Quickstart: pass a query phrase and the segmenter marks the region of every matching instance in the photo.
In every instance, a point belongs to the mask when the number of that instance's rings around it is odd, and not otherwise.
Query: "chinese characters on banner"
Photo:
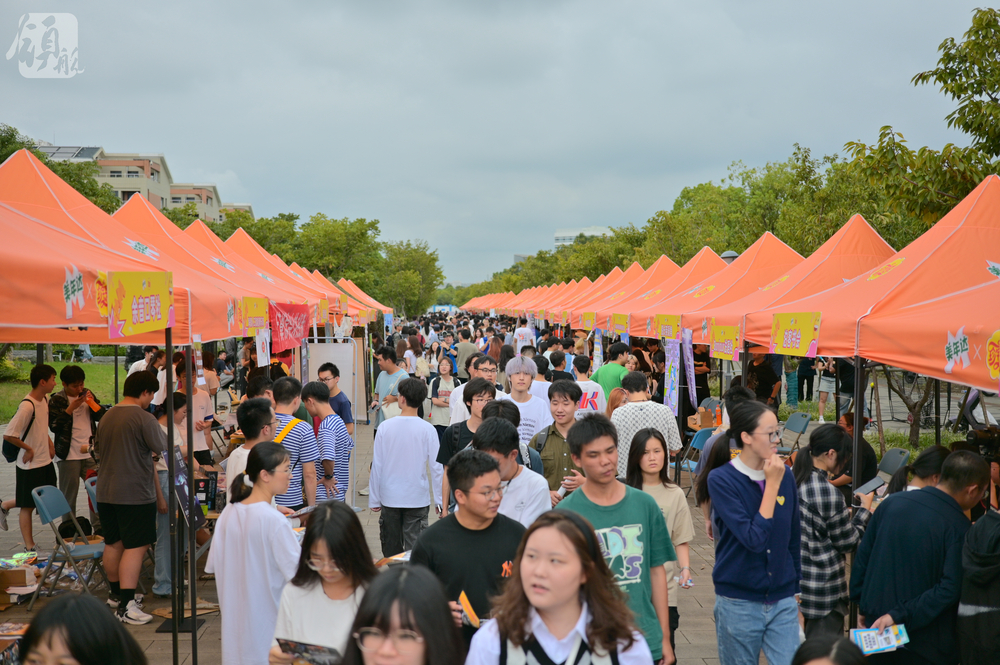
[[[321,299],[318,306],[317,317],[316,317],[319,323],[324,325],[329,322],[330,308],[330,301],[326,299]],[[339,300],[335,299],[334,303],[339,305]]]
[[[603,364],[602,330],[598,329],[595,329],[593,342],[594,344],[593,355],[592,372],[596,372]]]
[[[243,297],[243,306],[244,336],[255,337],[262,331],[267,329],[269,318],[269,302],[267,298],[257,298]]]
[[[740,345],[739,341],[740,335],[740,326],[720,326],[713,323],[711,330],[710,356],[718,359],[739,362]]]
[[[109,306],[108,313],[109,337],[113,339],[143,333],[162,330],[175,325],[172,286],[172,272],[112,272],[108,274]]]
[[[671,408],[674,415],[678,415],[679,403],[680,345],[676,339],[664,337],[662,340],[665,353],[664,380],[664,404]]]
[[[628,331],[630,314],[612,314],[612,324],[614,332],[620,333],[622,343],[629,343]]]
[[[273,354],[292,348],[301,346],[301,340],[307,338],[309,333],[310,314],[308,305],[282,304],[270,302],[269,315],[271,326],[271,345]]]
[[[682,330],[682,343],[687,382],[691,404],[696,410],[698,406],[697,399],[693,354],[693,332],[689,329]]]
[[[800,313],[784,313],[774,314],[773,319],[769,352],[776,354],[816,358],[821,316],[821,312],[802,312]]]
[[[681,336],[680,329],[680,315],[671,315],[659,314],[654,318],[658,337],[675,340],[679,340]]]
[[[581,322],[581,327],[585,330],[589,330],[594,329],[595,325],[595,313],[591,312],[582,314]]]

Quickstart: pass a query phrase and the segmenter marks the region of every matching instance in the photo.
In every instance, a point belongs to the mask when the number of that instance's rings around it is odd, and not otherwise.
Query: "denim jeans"
[[[785,375],[787,386],[787,405],[792,408],[797,408],[798,404],[799,389],[798,384],[798,377],[797,370],[787,371],[786,370]]]
[[[769,665],[789,665],[800,644],[799,636],[798,607],[794,597],[789,597],[771,604],[717,596],[714,608],[716,624],[719,657],[721,665],[758,665],[762,649]]]
[[[169,513],[161,514],[157,511],[157,537],[154,549],[154,583],[152,591],[156,595],[169,596],[172,592],[170,561]],[[168,471],[156,471],[163,494],[169,505],[169,494],[173,489],[168,481]],[[187,543],[185,539],[185,551],[187,551]]]

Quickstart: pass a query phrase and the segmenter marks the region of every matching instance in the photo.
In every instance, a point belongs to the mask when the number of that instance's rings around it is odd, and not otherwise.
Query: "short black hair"
[[[301,392],[301,398],[304,400],[308,398],[314,399],[318,401],[328,403],[330,398],[330,392],[326,384],[321,381],[311,381],[304,385]]]
[[[467,340],[471,339],[471,332],[466,328],[462,328],[459,332],[460,336],[463,340]]]
[[[751,401],[756,399],[756,394],[751,390],[742,385],[738,385],[730,388],[725,394],[723,399],[727,412],[731,413],[736,404],[747,401]]]
[[[42,381],[45,381],[56,375],[56,370],[52,366],[45,364],[40,364],[33,366],[30,372],[30,382],[33,389],[37,387]]]
[[[464,368],[467,373],[471,366],[472,368],[474,362],[478,359],[486,355],[480,352],[476,352],[471,354],[466,358]]]
[[[521,346],[520,353],[523,356],[526,351],[530,351],[537,354],[537,350],[535,346],[530,344]]]
[[[412,378],[408,378],[399,382],[398,389],[398,395],[405,400],[405,405],[414,408],[419,408],[427,396],[427,385],[420,379]]]
[[[520,317],[518,321],[520,325],[525,326],[523,325],[527,325],[527,318],[525,317]]]
[[[550,354],[549,358],[551,366],[553,369],[559,366],[565,361],[566,355],[563,351],[554,351]]]
[[[618,440],[617,430],[608,417],[603,414],[591,411],[574,423],[567,434],[566,441],[572,456],[581,457],[582,447],[604,436],[610,437],[617,446]]]
[[[549,369],[549,361],[542,355],[537,355],[532,358],[536,366],[538,371],[538,375],[544,379],[546,374]]]
[[[85,381],[86,377],[83,368],[77,365],[67,365],[60,371],[59,376],[62,383],[69,385],[76,383]]]
[[[496,388],[493,383],[478,376],[462,388],[462,397],[463,401],[470,410],[473,398],[479,395],[486,394],[493,400],[496,395]]]
[[[485,365],[496,365],[497,361],[489,355],[480,354],[476,355],[472,366],[476,369],[479,369]]]
[[[398,362],[397,361],[397,355],[394,349],[388,345],[385,345],[377,350],[376,355],[380,357],[385,360],[390,360],[394,363]]]
[[[498,417],[493,417],[483,421],[476,431],[471,442],[472,447],[478,450],[495,452],[506,457],[510,452],[519,449],[519,435],[516,427],[506,419]]]
[[[585,355],[576,355],[573,360],[573,366],[576,371],[582,374],[586,375],[591,366],[590,358]]]
[[[284,405],[293,403],[296,398],[301,396],[302,389],[302,385],[300,381],[293,377],[288,376],[279,378],[271,387],[275,403]]]
[[[646,392],[648,385],[646,377],[644,373],[637,371],[631,371],[621,378],[621,387],[629,393],[639,393]]]
[[[499,471],[499,464],[493,457],[480,450],[466,448],[458,452],[449,460],[447,474],[449,485],[453,490],[467,493],[475,483],[476,479],[490,472]]]
[[[187,396],[179,391],[172,392],[172,396],[166,399],[173,401],[173,412],[175,413],[182,408],[186,407],[188,403]],[[153,415],[158,419],[166,415],[167,411],[167,400],[166,400],[161,404],[156,406]]]
[[[608,361],[615,361],[623,355],[627,355],[630,351],[629,345],[622,342],[618,342],[611,344],[608,350]]]
[[[548,388],[548,399],[551,401],[555,396],[560,395],[565,397],[575,403],[579,403],[582,397],[582,390],[578,383],[565,379],[554,381]]]
[[[330,372],[333,377],[340,377],[340,372],[336,365],[332,363],[328,362],[320,365],[317,371],[317,375],[323,372]]]
[[[147,345],[142,348],[144,356],[147,353],[154,352],[158,351],[158,347],[154,345]]]
[[[261,373],[251,379],[247,382],[246,395],[250,398],[262,397],[267,390],[271,390],[273,386],[273,381],[267,373]]]
[[[940,483],[955,491],[963,490],[971,485],[975,485],[981,488],[986,488],[990,478],[990,465],[978,454],[965,450],[956,450],[947,456],[942,466],[940,479]]]
[[[258,438],[263,428],[271,423],[272,417],[272,404],[267,398],[252,398],[244,401],[238,406],[236,414],[238,426],[247,440],[252,440]]]
[[[660,364],[665,363],[666,357],[664,351],[660,350],[655,352],[652,357],[653,363],[656,364]]]
[[[61,636],[71,656],[79,663],[101,663],[105,665],[146,665],[148,661],[141,647],[129,631],[106,610],[101,602],[89,594],[69,593],[50,600],[38,611],[21,640],[20,650],[22,662],[26,662],[30,652],[56,635]]]
[[[551,335],[551,331],[547,328],[543,328],[540,332],[540,336],[545,337],[543,336],[550,335]]]
[[[159,382],[157,376],[150,372],[137,372],[127,377],[123,386],[123,396],[131,398],[140,398],[144,392],[149,392],[155,394],[159,389]]]
[[[517,428],[520,424],[520,411],[516,404],[510,400],[498,400],[494,399],[486,404],[483,408],[482,413],[482,417],[484,420],[489,418],[496,417],[504,418],[510,422]]]

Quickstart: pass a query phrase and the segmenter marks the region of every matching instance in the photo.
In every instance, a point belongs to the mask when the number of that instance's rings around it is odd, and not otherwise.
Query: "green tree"
[[[181,229],[185,229],[198,219],[197,207],[195,202],[186,202],[183,206],[175,208],[168,208],[162,211],[165,216]]]
[[[350,279],[367,292],[377,281],[377,275],[382,262],[379,221],[360,218],[352,220],[348,218],[332,218],[318,212],[302,225],[296,237],[291,254],[299,264],[311,270],[318,270],[333,281],[342,278]]]
[[[382,292],[400,302],[400,309],[410,316],[417,316],[424,313],[434,303],[437,290],[444,281],[444,274],[440,267],[437,251],[431,250],[426,242],[421,240],[413,241],[406,240],[385,245],[385,254],[381,287]],[[405,284],[409,287],[400,293],[400,284]]]
[[[268,252],[277,254],[288,263],[296,260],[293,250],[297,233],[298,214],[281,213],[273,218],[254,218],[249,212],[241,210],[228,210],[223,221],[206,223],[223,240],[227,239],[240,227]]]

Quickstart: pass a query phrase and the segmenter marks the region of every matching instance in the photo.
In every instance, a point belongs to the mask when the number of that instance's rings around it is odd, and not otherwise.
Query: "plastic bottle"
[[[717,405],[715,409],[715,426],[717,427],[722,425],[722,416],[721,405]]]

